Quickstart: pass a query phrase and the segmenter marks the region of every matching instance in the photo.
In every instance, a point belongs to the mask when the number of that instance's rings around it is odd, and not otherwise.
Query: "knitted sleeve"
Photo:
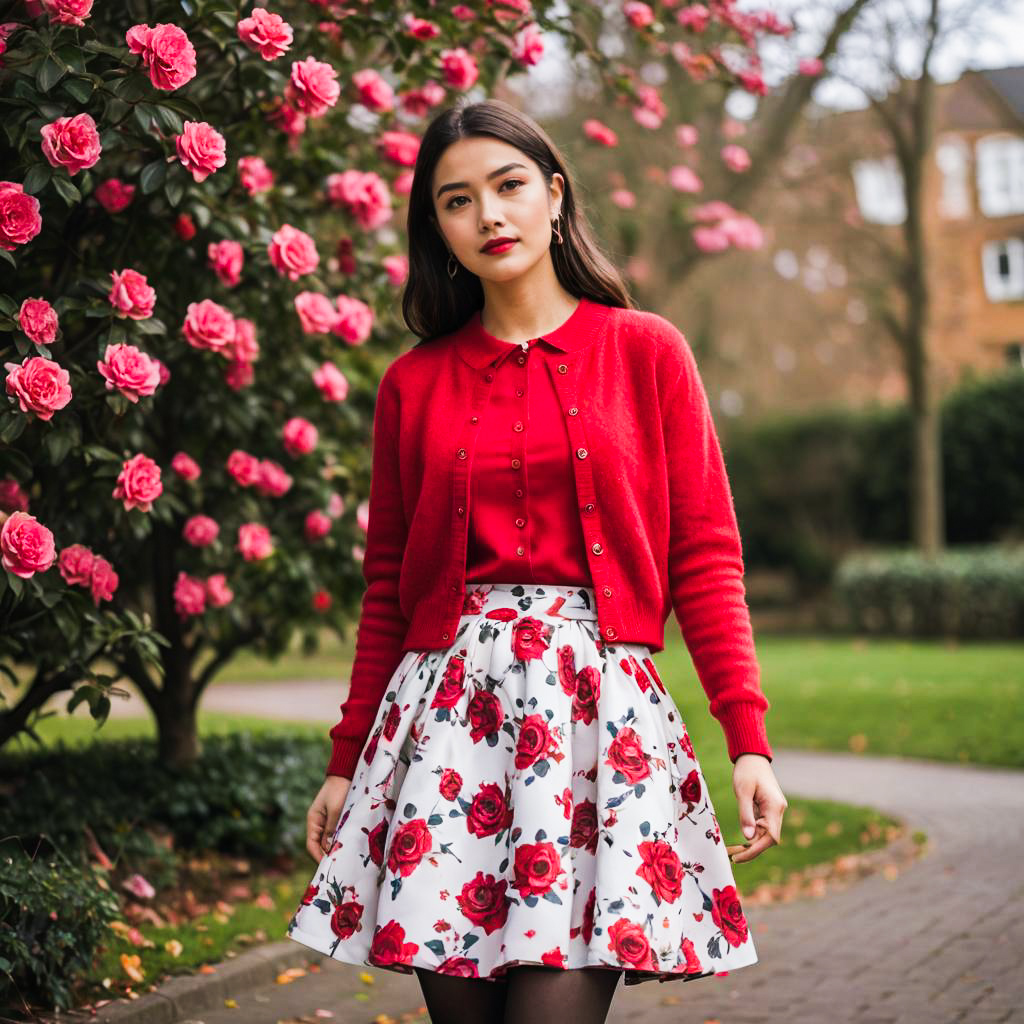
[[[770,705],[762,690],[743,578],[744,570],[741,541],[725,464],[705,390],[692,349],[682,333],[671,324],[677,376],[663,410],[670,494],[669,583],[673,607],[701,684],[710,701],[710,711],[723,728],[731,762],[741,754],[751,752],[772,758],[763,718]]]
[[[397,442],[398,398],[389,368],[382,377],[378,390],[373,427],[373,449],[367,532],[362,569],[366,587],[363,595],[348,697],[341,707],[342,718],[329,732],[334,746],[326,774],[352,778],[358,758],[368,736],[388,682],[403,657],[401,649],[409,626],[399,605],[399,578],[406,544],[407,530],[402,499]]]

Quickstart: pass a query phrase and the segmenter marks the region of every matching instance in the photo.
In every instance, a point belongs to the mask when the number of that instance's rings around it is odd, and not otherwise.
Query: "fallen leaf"
[[[164,949],[173,956],[176,957],[180,956],[183,950],[183,945],[178,939],[172,939],[165,942]]]
[[[236,999],[232,998],[225,998],[224,1003],[225,1007],[230,1008],[238,1008],[238,1004]]]
[[[216,968],[212,965],[203,965],[198,968],[199,973],[204,974],[212,974],[216,973]]]

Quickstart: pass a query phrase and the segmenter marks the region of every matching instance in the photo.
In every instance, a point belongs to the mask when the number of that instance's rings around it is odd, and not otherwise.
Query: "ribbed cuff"
[[[351,779],[354,775],[359,756],[365,743],[354,739],[344,738],[334,739],[332,754],[326,770],[326,775],[339,775]]]
[[[766,735],[764,716],[764,710],[758,703],[745,702],[726,706],[719,720],[726,738],[729,758],[734,763],[742,753],[757,753],[764,756],[771,762],[773,754]]]

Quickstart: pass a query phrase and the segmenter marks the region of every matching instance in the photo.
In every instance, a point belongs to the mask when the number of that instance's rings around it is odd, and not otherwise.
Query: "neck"
[[[541,337],[569,319],[580,300],[562,287],[555,273],[555,269],[549,257],[537,263],[536,272],[528,272],[510,281],[483,281],[484,305],[480,312],[480,324],[487,333],[515,345]]]

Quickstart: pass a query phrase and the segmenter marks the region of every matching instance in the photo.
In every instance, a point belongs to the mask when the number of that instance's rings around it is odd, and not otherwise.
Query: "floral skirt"
[[[603,642],[598,630],[593,588],[543,584],[470,584],[454,641],[448,649],[406,651],[387,688],[356,769],[329,849],[288,926],[287,936],[342,962],[412,973],[414,968],[499,982],[511,966],[602,967],[624,971],[624,984],[706,977],[754,964],[757,958],[716,816],[683,719],[660,678],[647,645]]]

